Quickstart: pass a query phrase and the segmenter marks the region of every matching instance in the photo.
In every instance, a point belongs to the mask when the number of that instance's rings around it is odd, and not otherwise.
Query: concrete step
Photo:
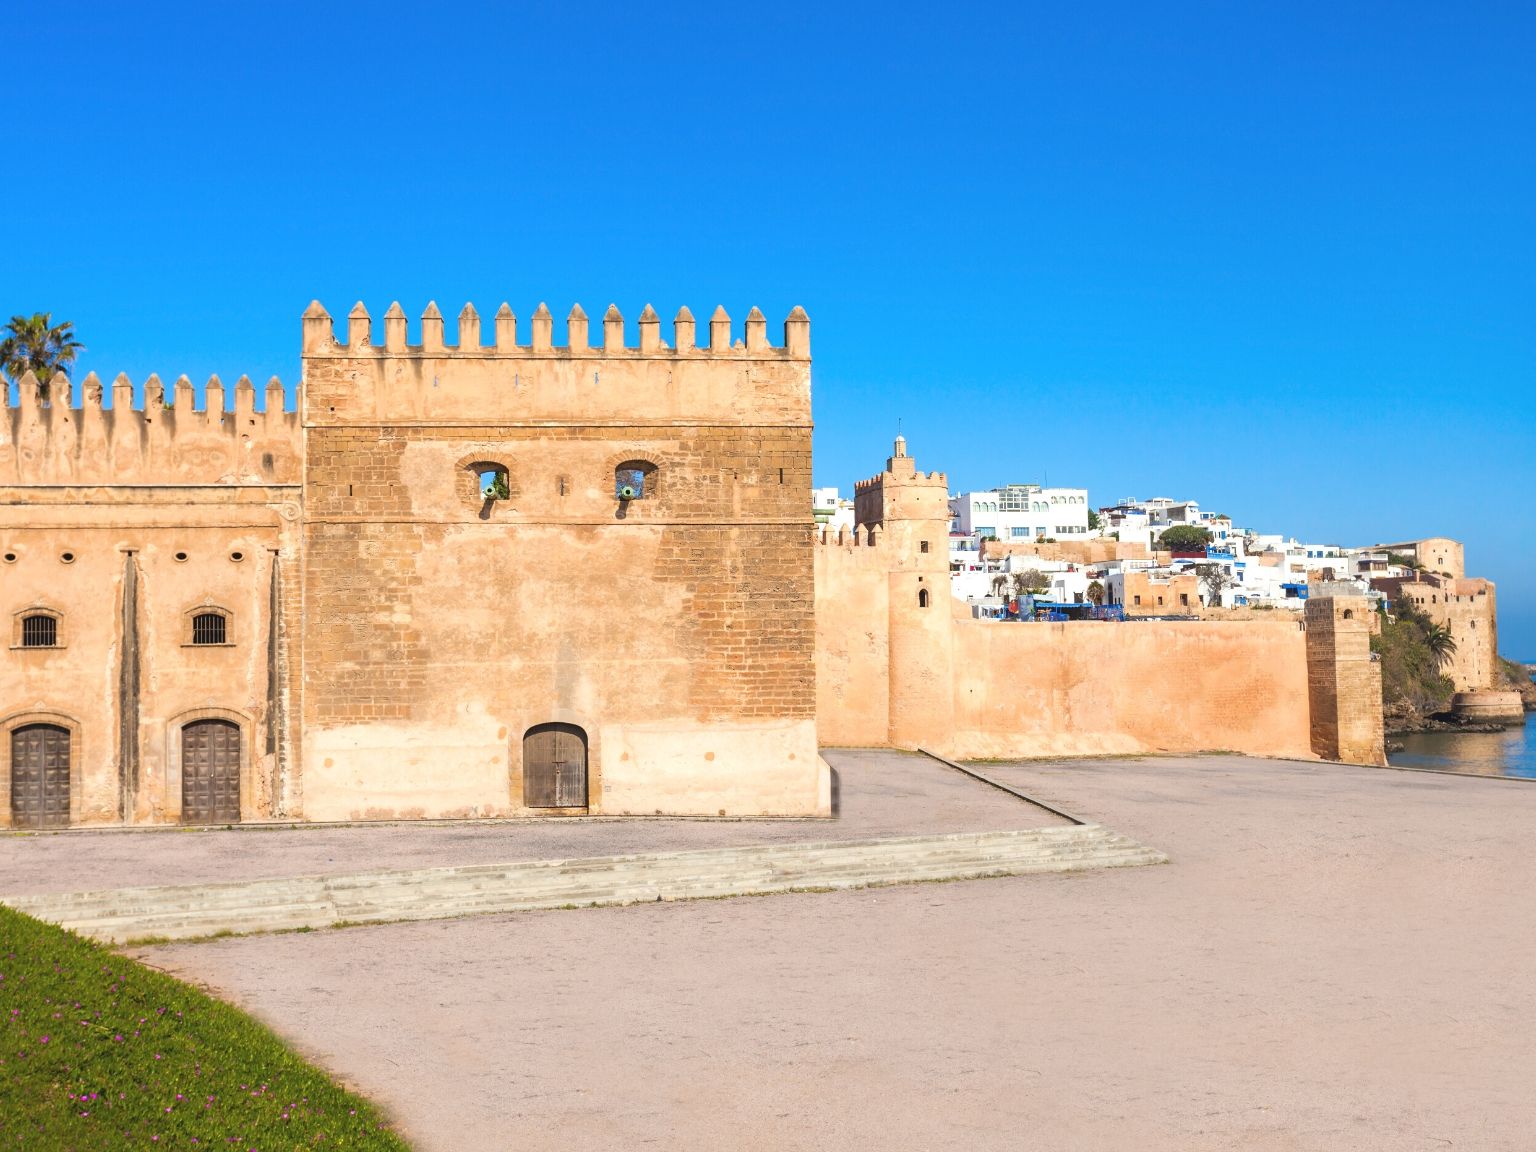
[[[531,860],[489,865],[385,871],[326,877],[302,877],[7,898],[5,904],[103,940],[178,939],[210,935],[326,927],[337,923],[429,919],[567,906],[613,905],[821,888],[842,889],[899,883],[1135,866],[1166,862],[1166,857],[1096,824],[1007,831],[947,834],[838,842],[788,843],[564,860]]]

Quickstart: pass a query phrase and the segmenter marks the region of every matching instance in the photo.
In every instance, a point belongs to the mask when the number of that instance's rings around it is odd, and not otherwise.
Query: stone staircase
[[[112,943],[330,927],[345,924],[435,919],[522,910],[611,905],[810,890],[832,890],[924,881],[940,881],[1166,863],[1166,856],[1094,823],[1027,830],[945,834],[845,842],[791,843],[577,859],[434,868],[3,898],[14,909]]]

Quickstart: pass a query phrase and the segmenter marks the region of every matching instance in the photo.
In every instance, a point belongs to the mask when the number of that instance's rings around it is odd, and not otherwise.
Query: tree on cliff
[[[30,370],[38,380],[39,398],[47,402],[53,376],[68,369],[84,347],[75,337],[72,322],[67,321],[54,326],[50,313],[35,313],[29,317],[15,314],[6,326],[0,342],[0,368],[11,382],[16,382]]]
[[[1014,576],[1014,586],[1018,592],[1035,595],[1045,591],[1049,587],[1049,583],[1044,574],[1037,569],[1030,569]]]
[[[1457,650],[1457,645],[1448,626],[1435,623],[1424,628],[1425,643],[1437,667],[1443,666],[1451,661]]]
[[[1392,602],[1392,615],[1381,612],[1379,633],[1370,637],[1371,651],[1376,654],[1381,667],[1383,698],[1389,728],[1413,728],[1421,718],[1438,714],[1449,705],[1454,685],[1441,671],[1455,644],[1448,634],[1441,640],[1431,641],[1430,635],[1442,626],[1436,624],[1405,595]],[[1443,654],[1435,653],[1432,643],[1439,646]]]
[[[1199,583],[1206,594],[1206,603],[1210,606],[1220,606],[1223,590],[1237,586],[1237,581],[1230,570],[1223,564],[1208,562],[1195,564],[1194,569]]]
[[[1176,552],[1187,552],[1202,551],[1212,542],[1212,534],[1208,529],[1193,525],[1175,525],[1165,530],[1158,539],[1159,547]]]

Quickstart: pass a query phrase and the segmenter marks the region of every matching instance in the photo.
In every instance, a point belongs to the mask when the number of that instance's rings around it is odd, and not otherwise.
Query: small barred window
[[[217,613],[202,613],[193,617],[193,645],[222,645],[226,643],[226,617]]]
[[[51,647],[57,646],[57,620],[51,616],[39,614],[25,617],[22,622],[22,647]]]

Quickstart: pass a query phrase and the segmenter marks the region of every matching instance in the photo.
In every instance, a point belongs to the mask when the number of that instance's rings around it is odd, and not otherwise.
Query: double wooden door
[[[186,724],[182,730],[182,822],[190,824],[223,824],[239,822],[240,818],[241,733],[238,725],[226,720],[206,719]]]
[[[66,729],[55,725],[35,724],[17,728],[12,734],[10,796],[12,826],[18,828],[68,827],[70,819],[70,736]]]
[[[575,725],[552,723],[534,727],[525,734],[523,745],[524,803],[526,807],[547,808],[585,807],[587,803],[587,741],[585,732]]]

